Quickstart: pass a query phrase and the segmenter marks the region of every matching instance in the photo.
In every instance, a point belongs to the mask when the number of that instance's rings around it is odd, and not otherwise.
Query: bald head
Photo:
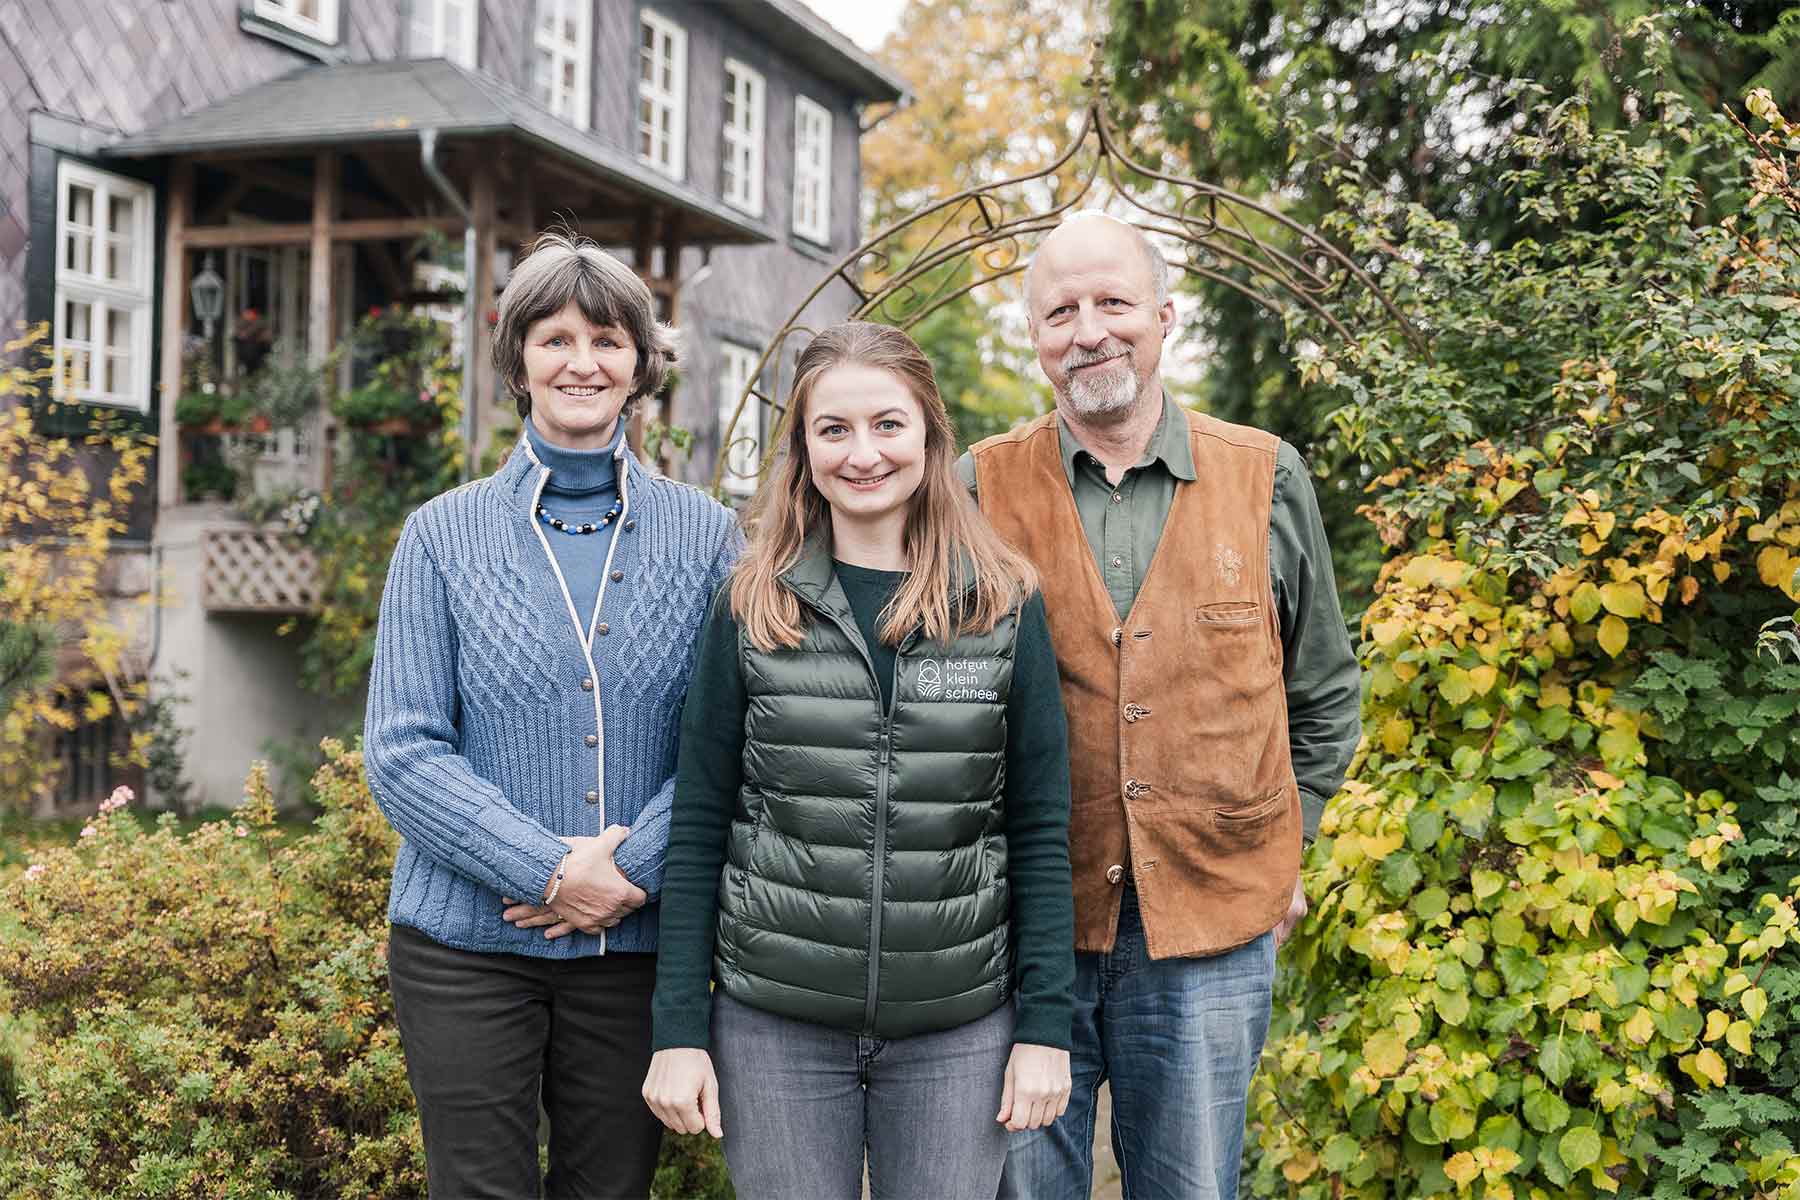
[[[1024,272],[1024,287],[1028,302],[1028,323],[1035,323],[1036,316],[1029,303],[1040,258],[1046,248],[1059,239],[1073,238],[1084,239],[1101,232],[1123,234],[1135,247],[1149,273],[1155,303],[1161,305],[1169,300],[1168,265],[1162,254],[1138,227],[1099,209],[1083,209],[1070,214],[1040,242]]]

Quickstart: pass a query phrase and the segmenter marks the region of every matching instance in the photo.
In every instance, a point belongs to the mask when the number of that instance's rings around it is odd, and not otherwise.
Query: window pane
[[[133,316],[133,311],[113,308],[107,311],[107,330],[106,345],[109,350],[122,353],[130,353]]]
[[[539,13],[540,29],[542,33],[554,39],[557,23],[557,16],[555,0],[539,0]]]
[[[66,300],[64,311],[64,342],[90,343],[92,338],[92,307],[89,303],[75,300]]]
[[[69,186],[69,200],[67,211],[69,224],[92,228],[94,222],[94,193],[92,188],[77,183]]]
[[[318,17],[318,0],[297,0],[294,6],[295,10],[300,17],[310,21],[316,21]]]
[[[552,107],[552,89],[555,71],[554,58],[550,52],[541,48],[536,51],[533,74],[534,90],[539,101],[547,107]]]
[[[110,354],[103,356],[103,376],[100,382],[99,390],[106,395],[121,396],[129,394],[131,381],[130,361],[128,355]]]
[[[92,238],[88,234],[72,231],[67,234],[63,265],[66,270],[87,274],[92,274]]]

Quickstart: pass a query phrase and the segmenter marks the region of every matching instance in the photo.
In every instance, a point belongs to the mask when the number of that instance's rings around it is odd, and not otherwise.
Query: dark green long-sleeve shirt
[[[1304,839],[1316,836],[1325,801],[1338,790],[1360,735],[1360,674],[1337,597],[1329,546],[1305,462],[1285,441],[1279,445],[1271,506],[1269,570],[1282,639],[1291,759],[1301,795]],[[1180,482],[1197,478],[1192,448],[1180,407],[1165,395],[1164,412],[1142,458],[1114,484],[1107,482],[1104,466],[1080,445],[1061,418],[1057,421],[1063,465],[1090,548],[1121,620],[1129,612],[1151,563]],[[957,463],[963,482],[975,492],[973,457],[965,453]]]
[[[1018,1002],[1015,1042],[1070,1048],[1074,967],[1072,887],[1067,852],[1070,787],[1066,720],[1041,596],[1034,595],[1020,615],[1008,707],[1004,797]],[[702,636],[683,714],[674,803],[661,901],[653,1048],[710,1047],[710,981],[715,935],[717,886],[742,776],[747,694],[738,657],[738,627],[730,612],[727,591],[720,591]],[[895,651],[876,636],[880,612],[905,576],[837,563],[834,568],[873,660],[884,703],[889,701]]]

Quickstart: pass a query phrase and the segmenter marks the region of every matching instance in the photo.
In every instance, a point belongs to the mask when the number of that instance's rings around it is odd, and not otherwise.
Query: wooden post
[[[323,150],[315,154],[309,256],[308,361],[311,366],[320,367],[331,350],[334,306],[333,302],[332,238],[338,203],[340,158],[335,150]],[[331,465],[329,444],[336,431],[326,408],[322,405],[313,422],[316,448],[313,461],[313,486],[322,492],[330,486]]]
[[[655,294],[658,289],[652,261],[654,255],[655,211],[646,207],[638,213],[634,227],[633,250],[633,268]],[[635,407],[628,426],[627,441],[634,453],[642,454],[646,421],[645,413],[646,405],[640,402]]]
[[[163,252],[163,263],[157,495],[159,509],[171,508],[181,502],[180,483],[181,455],[175,410],[182,383],[183,340],[187,325],[189,297],[184,235],[192,200],[194,171],[191,160],[177,158],[170,168]]]
[[[661,278],[666,297],[666,312],[664,319],[672,325],[678,325],[680,297],[680,263],[683,247],[683,215],[678,212],[671,215],[665,227]],[[675,412],[674,394],[679,385],[671,383],[657,401],[659,419],[666,429],[673,428]],[[673,465],[673,441],[666,436],[659,447],[657,467],[665,474],[669,474]]]
[[[497,219],[494,171],[483,155],[472,155],[475,164],[471,183],[470,202],[475,232],[475,262],[465,264],[466,302],[475,308],[474,363],[465,364],[465,404],[475,405],[475,442],[470,448],[478,469],[491,441],[498,414],[496,408],[496,385],[492,365],[493,331],[486,318],[494,305],[494,260],[497,249]]]

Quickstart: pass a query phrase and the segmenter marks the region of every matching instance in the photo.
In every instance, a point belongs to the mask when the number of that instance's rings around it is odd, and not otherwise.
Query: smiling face
[[[1029,278],[1028,302],[1032,337],[1042,369],[1052,385],[1058,407],[1077,421],[1107,425],[1128,417],[1141,402],[1161,403],[1160,366],[1162,343],[1173,323],[1174,308],[1165,297],[1159,304],[1150,266],[1134,236],[1114,221],[1094,218],[1070,222],[1051,232],[1037,252]]]
[[[599,326],[590,322],[573,299],[559,311],[532,323],[526,330],[523,348],[523,375],[531,400],[530,419],[545,441],[570,449],[600,449],[611,443],[621,410],[631,395],[638,359],[637,348],[628,332],[616,325]]]
[[[907,505],[923,480],[927,428],[918,401],[900,378],[886,369],[843,362],[824,371],[814,383],[806,404],[805,445],[812,483],[831,507],[834,522],[878,523],[905,516]]]

